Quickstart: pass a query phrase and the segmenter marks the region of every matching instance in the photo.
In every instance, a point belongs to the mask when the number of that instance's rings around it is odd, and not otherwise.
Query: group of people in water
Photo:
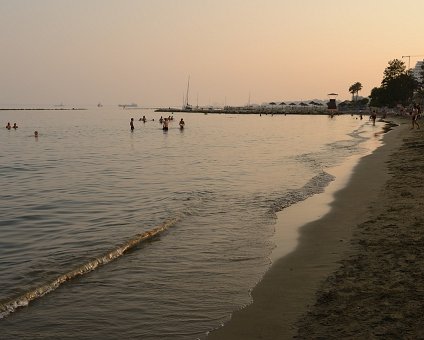
[[[16,129],[18,128],[17,123],[14,123],[14,124],[12,127],[9,121],[6,126],[6,127],[9,131],[11,128]]]
[[[17,128],[18,130],[18,126],[16,122],[15,124],[14,122],[13,127],[9,121],[6,125],[6,129],[11,130],[12,128],[16,130]],[[39,134],[38,131],[34,131],[34,137],[38,137]]]
[[[158,123],[162,125],[162,129],[163,131],[167,131],[169,128],[169,122],[174,120],[174,118],[173,116],[169,116],[164,118],[161,116]],[[181,119],[179,122],[179,126],[180,130],[184,129],[185,125],[183,118],[181,118]],[[131,118],[130,123],[130,128],[132,132],[134,129],[134,118]],[[138,120],[141,121],[144,123],[148,122],[147,121],[147,119],[144,115],[143,117]],[[153,118],[152,121],[155,121]]]

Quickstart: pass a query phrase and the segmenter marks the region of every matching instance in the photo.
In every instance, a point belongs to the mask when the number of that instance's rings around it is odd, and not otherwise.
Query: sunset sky
[[[401,56],[410,55],[411,68],[419,60],[424,60],[423,0],[291,0],[29,0],[0,0],[0,107],[17,104],[34,105],[49,105],[61,103],[68,105],[96,105],[99,101],[106,105],[135,102],[142,106],[181,106],[190,75],[190,103],[196,105],[245,105],[250,98],[251,103],[323,99],[331,92],[339,93],[338,99],[350,99],[349,86],[358,81],[363,85],[362,96],[368,96],[373,87],[379,86],[388,61],[396,58],[401,59],[408,65],[408,59]]]

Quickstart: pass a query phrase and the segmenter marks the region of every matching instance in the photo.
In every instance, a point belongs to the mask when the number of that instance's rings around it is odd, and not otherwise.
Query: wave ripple
[[[0,319],[5,317],[20,307],[28,306],[29,303],[34,300],[41,297],[54,290],[64,283],[78,276],[84,275],[120,257],[144,241],[151,239],[176,224],[179,218],[173,218],[154,228],[140,234],[137,234],[123,244],[108,252],[85,263],[72,270],[57,277],[53,280],[39,286],[20,295],[0,302]]]

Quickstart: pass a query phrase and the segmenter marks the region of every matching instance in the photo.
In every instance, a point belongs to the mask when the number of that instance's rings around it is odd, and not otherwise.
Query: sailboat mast
[[[188,78],[187,90],[186,99],[186,106],[190,105],[189,104],[189,89],[190,79],[190,75]]]

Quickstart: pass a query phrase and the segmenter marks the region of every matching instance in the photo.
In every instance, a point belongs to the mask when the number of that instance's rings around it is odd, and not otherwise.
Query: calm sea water
[[[351,155],[366,153],[365,144],[382,126],[373,127],[367,119],[360,120],[350,116],[285,116],[176,114],[168,132],[163,132],[158,122],[161,115],[150,110],[121,110],[116,107],[81,111],[0,111],[2,124],[18,122],[19,129],[9,131],[3,128],[0,137],[0,198],[0,334],[6,339],[91,338],[188,339],[204,338],[208,332],[226,322],[233,311],[251,302],[249,293],[270,265],[269,256],[274,246],[271,242],[277,211],[319,192],[333,179],[324,169],[338,164]],[[169,228],[152,239],[138,243],[137,235],[164,225]],[[120,257],[121,245],[132,239],[137,245]],[[187,127],[180,132],[177,122],[183,116]],[[130,133],[129,118],[135,117],[135,131]],[[145,124],[138,120],[143,114],[149,119]],[[37,140],[33,135],[34,130],[40,131]],[[95,268],[99,261],[107,264]]]

